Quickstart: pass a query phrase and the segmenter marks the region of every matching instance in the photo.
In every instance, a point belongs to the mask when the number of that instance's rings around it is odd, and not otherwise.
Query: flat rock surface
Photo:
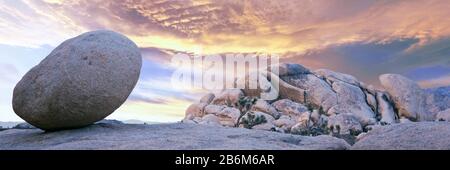
[[[364,150],[392,150],[396,149],[403,150],[450,150],[450,122],[418,122],[416,123],[404,123],[387,126],[378,127],[374,129],[365,135],[357,142],[353,145],[351,149]]]
[[[53,132],[47,132],[37,129],[11,129],[0,132],[0,150],[14,150],[35,149],[56,150],[60,149],[93,150],[127,149],[134,150],[142,150],[157,149],[166,150],[191,149],[196,150],[203,149],[208,150],[247,149],[270,150],[280,149],[283,150],[291,149],[300,150],[315,150],[348,149],[350,146],[343,140],[328,136],[307,137],[303,136],[256,130],[251,130],[240,128],[228,128],[216,126],[199,125],[183,123],[145,125],[127,124],[104,123],[100,123],[83,128]]]

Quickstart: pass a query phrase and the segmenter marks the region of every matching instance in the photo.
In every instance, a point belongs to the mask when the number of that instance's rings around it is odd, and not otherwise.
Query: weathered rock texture
[[[95,31],[86,33],[68,40],[64,42],[55,49],[42,61],[25,75],[15,87],[13,95],[13,107],[16,114],[32,125],[45,130],[55,130],[80,127],[91,124],[104,118],[114,111],[126,100],[138,81],[142,62],[140,51],[136,45],[126,37],[117,33],[110,31]]]
[[[344,140],[328,136],[306,137],[302,136],[239,128],[228,128],[217,126],[196,125],[183,123],[167,124],[143,125],[136,125],[105,122],[107,123],[99,123],[84,128],[51,132],[46,132],[36,129],[25,130],[19,129],[11,129],[0,132],[0,149],[17,150],[41,149],[58,150],[58,149],[69,150],[75,149],[80,150],[124,150],[122,149],[133,150],[197,150],[201,149],[214,150],[239,150],[244,149],[273,150],[277,149],[284,150],[288,149],[309,150],[317,150],[347,149],[350,147]]]
[[[392,74],[385,74],[380,76],[380,81],[383,86],[392,97],[392,98],[395,103],[395,105],[398,110],[398,115],[405,117],[409,119],[421,121],[422,120],[434,120],[434,116],[430,113],[428,111],[426,107],[426,99],[425,92],[414,82],[400,75]]]
[[[359,81],[353,76],[324,69],[312,71],[298,64],[281,64],[277,66],[272,66],[271,71],[278,66],[279,74],[275,75],[269,71],[269,76],[259,76],[258,82],[265,82],[267,88],[255,89],[235,89],[225,90],[212,100],[214,105],[206,104],[204,115],[216,114],[225,108],[234,108],[232,120],[240,127],[305,135],[321,135],[326,134],[351,139],[350,143],[353,143],[357,136],[362,133],[366,133],[375,127],[407,122],[440,120],[449,122],[450,118],[448,111],[450,98],[449,88],[441,88],[430,90],[423,90],[414,82],[398,74],[385,74],[380,76],[380,80],[384,89],[378,89],[371,85],[367,85]],[[269,89],[279,87],[274,90],[279,92],[278,99],[265,101],[258,97],[258,93],[264,92],[264,89]],[[203,120],[191,115],[201,115],[203,114],[188,113],[183,121],[194,123],[204,124]],[[246,110],[247,105],[240,105],[241,100],[253,101],[248,97],[256,97],[256,102],[252,105],[250,110]],[[250,122],[246,116],[244,122],[235,115],[260,115],[266,113],[262,118],[252,117]],[[230,121],[214,121],[216,125],[231,126]],[[247,83],[251,80],[244,79],[249,75],[238,79],[236,84]],[[212,98],[210,93],[203,98]]]
[[[367,150],[439,150],[450,150],[450,123],[446,122],[415,122],[413,123],[406,123],[396,124],[388,126],[380,126],[375,128],[368,133],[362,136],[356,144],[352,146],[352,149]]]

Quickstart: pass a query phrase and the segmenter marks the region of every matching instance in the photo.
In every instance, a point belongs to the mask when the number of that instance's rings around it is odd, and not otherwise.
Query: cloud
[[[191,102],[196,100],[203,91],[189,90],[180,91],[172,88],[169,79],[175,68],[168,64],[172,55],[181,52],[204,54],[245,53],[277,53],[284,57],[282,61],[301,63],[311,68],[327,68],[354,75],[362,81],[372,84],[378,84],[378,75],[389,72],[403,74],[419,82],[424,86],[448,85],[449,69],[441,69],[450,67],[449,47],[450,39],[450,3],[445,0],[419,0],[399,1],[377,0],[349,0],[345,1],[319,0],[288,0],[284,1],[256,0],[243,1],[233,0],[174,0],[147,1],[143,0],[5,0],[0,2],[0,45],[1,64],[12,64],[21,75],[39,62],[53,48],[65,40],[87,31],[99,29],[109,29],[123,33],[139,45],[144,58],[141,79],[127,102],[120,111],[118,118],[134,111],[139,112],[136,116],[159,109],[169,115],[161,119],[167,120],[182,117],[183,109]],[[5,78],[11,80],[21,76]]]
[[[418,82],[419,85],[423,88],[427,88],[440,87],[449,86],[450,84],[450,74],[448,75],[436,78],[423,80]]]
[[[390,58],[389,64],[399,66],[397,65],[405,66],[405,68],[413,69],[419,67],[427,67],[435,65],[441,65],[450,68],[450,36],[446,37],[442,37],[419,47],[414,44],[410,47],[394,57]]]
[[[3,22],[7,26],[0,31],[1,43],[27,44],[36,45],[36,40],[30,42],[26,40],[38,39],[45,34],[54,37],[47,40],[40,40],[40,43],[54,44],[69,36],[86,30],[103,29],[112,29],[126,34],[142,47],[152,47],[201,53],[246,52],[265,52],[270,53],[303,52],[313,49],[325,48],[330,45],[342,44],[356,42],[375,42],[384,43],[398,39],[409,38],[419,39],[418,46],[422,45],[444,36],[450,36],[449,2],[444,0],[379,1],[369,0],[334,1],[324,0],[302,0],[272,1],[264,0],[242,1],[211,0],[193,1],[175,1],[163,0],[155,1],[133,0],[122,1],[116,0],[75,0],[71,1],[57,0],[23,0],[19,1],[6,1],[0,5]],[[5,39],[10,32],[14,32],[21,36],[14,39]],[[38,30],[26,34],[31,30]]]
[[[0,2],[0,44],[39,48],[37,47],[47,44],[55,46],[67,38],[72,37],[85,30],[82,26],[78,26],[70,19],[60,13],[45,6],[37,6],[32,3],[37,1],[15,0],[7,0]]]
[[[413,52],[407,51],[421,40],[415,39],[405,39],[381,43],[353,43],[330,46],[324,49],[310,50],[305,53],[285,53],[282,58],[281,62],[289,62],[302,64],[312,69],[326,68],[337,71],[353,75],[363,82],[379,86],[378,76],[387,73],[395,73],[404,75],[416,81],[424,81],[450,74],[450,46],[448,42],[450,39],[437,41],[421,47],[416,47]],[[440,85],[450,85],[443,82]]]

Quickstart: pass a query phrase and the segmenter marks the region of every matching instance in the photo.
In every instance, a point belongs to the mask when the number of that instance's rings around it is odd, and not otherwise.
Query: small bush
[[[252,129],[251,128],[256,125],[265,123],[267,122],[266,118],[262,115],[257,115],[253,112],[247,112],[246,116],[241,118],[243,119],[239,122],[244,126],[244,128]]]
[[[235,127],[237,127],[241,124],[240,122],[242,117],[248,113],[252,107],[256,102],[257,100],[256,98],[248,97],[241,97],[237,103],[234,104],[238,107],[238,108],[240,112],[240,115],[236,122]]]

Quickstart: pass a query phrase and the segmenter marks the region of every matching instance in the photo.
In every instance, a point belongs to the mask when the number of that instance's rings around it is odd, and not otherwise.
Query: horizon
[[[165,122],[180,121],[184,116],[184,111],[193,101],[197,101],[205,91],[176,89],[171,86],[170,77],[176,68],[170,65],[171,57],[178,52],[192,54],[261,53],[275,53],[280,55],[280,62],[299,63],[311,69],[324,68],[352,75],[362,82],[379,86],[378,76],[385,73],[395,73],[403,75],[417,82],[423,88],[450,86],[450,10],[450,3],[446,1],[369,1],[282,1],[165,1],[151,2],[131,1],[112,3],[106,0],[93,1],[79,0],[75,1],[55,0],[1,0],[0,5],[0,71],[2,75],[0,82],[0,121],[22,121],[12,110],[11,102],[13,88],[26,72],[36,65],[63,41],[88,31],[104,29],[116,31],[125,35],[135,42],[141,50],[143,65],[138,83],[126,102],[107,119]]]

